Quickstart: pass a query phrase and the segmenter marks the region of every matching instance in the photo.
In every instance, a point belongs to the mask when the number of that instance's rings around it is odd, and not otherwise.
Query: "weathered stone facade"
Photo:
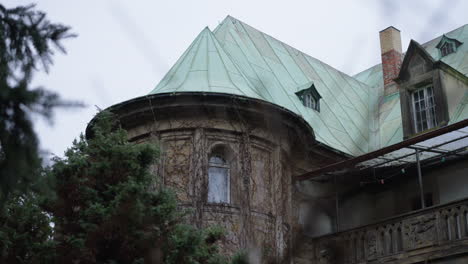
[[[154,166],[154,174],[161,179],[162,183],[174,190],[181,205],[194,211],[187,221],[198,226],[220,225],[226,229],[228,234],[222,244],[222,250],[229,254],[241,249],[247,249],[257,253],[263,262],[279,261],[290,258],[294,232],[301,229],[298,223],[299,214],[293,204],[293,192],[292,175],[295,170],[304,170],[319,166],[316,161],[329,163],[337,158],[331,150],[321,149],[313,140],[311,128],[297,116],[290,112],[268,103],[245,98],[216,94],[194,94],[171,94],[143,97],[114,106],[111,110],[119,115],[123,126],[128,130],[130,139],[136,142],[153,142],[161,147],[162,153],[160,162]],[[214,149],[223,148],[226,152],[230,170],[230,203],[207,203],[208,160]],[[324,151],[320,158],[307,160],[307,156],[314,151]],[[302,169],[296,166],[307,166]]]
[[[444,155],[421,171],[419,157],[417,170],[410,160],[403,160],[402,164],[364,170],[361,163],[378,157],[391,162],[402,159],[384,155],[414,144],[410,139],[425,140],[417,137],[441,129],[439,133],[450,133],[443,127],[466,120],[466,93],[468,86],[463,50],[443,58],[438,55],[441,40],[434,39],[423,46],[413,41],[403,57],[399,30],[392,26],[380,32],[382,63],[354,76],[349,76],[229,16],[213,32],[206,27],[150,94],[112,106],[110,110],[118,114],[132,141],[156,143],[162,150],[161,160],[153,167],[155,177],[175,191],[181,206],[192,210],[187,220],[197,226],[222,225],[229,233],[220,245],[227,255],[244,248],[256,255],[257,263],[417,263],[428,260],[441,262],[440,258],[451,257],[456,264],[465,259],[468,224],[465,201],[457,203],[466,198],[466,166],[457,150],[423,150]],[[300,92],[312,87],[318,96],[314,103],[303,99]],[[468,41],[463,27],[450,33]],[[437,206],[423,211],[426,195],[431,199],[427,206]],[[454,154],[458,159],[447,163],[444,156]],[[212,178],[214,170],[220,178],[216,186]],[[462,48],[462,41],[446,38]]]
[[[305,240],[303,244],[299,246],[298,253],[295,257],[295,263],[319,263],[323,264],[342,263],[396,263],[400,264],[407,263],[429,263],[468,263],[468,240],[467,223],[468,201],[464,200],[431,208],[423,211],[413,212],[388,219],[376,224],[368,225],[322,237]]]

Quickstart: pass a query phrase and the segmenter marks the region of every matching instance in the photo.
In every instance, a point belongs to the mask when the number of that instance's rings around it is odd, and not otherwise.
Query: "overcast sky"
[[[468,1],[426,0],[388,0],[384,1],[370,0],[343,1],[331,0],[318,1],[268,0],[263,1],[247,0],[226,1],[216,0],[169,0],[165,1],[121,0],[39,0],[36,7],[46,12],[51,21],[69,25],[79,37],[64,41],[67,55],[57,54],[48,74],[38,73],[33,83],[57,92],[65,99],[77,100],[87,104],[85,108],[73,110],[56,110],[53,125],[39,119],[35,123],[43,149],[60,156],[85,129],[86,125],[96,112],[96,106],[103,109],[120,102],[146,94],[151,91],[204,27],[208,26],[213,30],[228,14],[326,63],[348,74],[355,74],[380,62],[379,31],[391,25],[401,30],[403,49],[407,49],[410,39],[423,43],[449,31],[468,23]],[[8,7],[33,2],[20,0],[5,0]]]

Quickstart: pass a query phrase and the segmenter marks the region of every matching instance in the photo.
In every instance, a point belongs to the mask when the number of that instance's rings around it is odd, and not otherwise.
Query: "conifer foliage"
[[[53,229],[50,216],[41,208],[39,200],[40,200],[38,193],[30,191],[23,193],[16,191],[11,194],[0,214],[0,263],[17,264],[43,264],[54,263],[55,255],[55,242],[53,239]]]
[[[184,213],[177,208],[176,198],[171,191],[158,184],[156,175],[150,172],[151,165],[155,163],[158,156],[158,150],[154,144],[134,144],[127,141],[126,131],[120,128],[111,113],[103,111],[97,116],[92,127],[92,137],[87,139],[82,136],[66,153],[65,158],[57,159],[47,175],[55,183],[56,196],[45,202],[46,208],[53,217],[56,229],[57,255],[58,263],[184,263],[192,264],[203,263],[227,263],[227,258],[220,255],[215,242],[224,234],[219,228],[200,230],[182,223]]]
[[[31,88],[30,84],[34,70],[43,67],[46,71],[51,64],[54,50],[65,51],[61,44],[61,40],[72,37],[67,26],[52,23],[46,19],[45,13],[35,10],[34,5],[24,6],[8,9],[0,3],[0,201],[4,201],[10,192],[19,187],[25,187],[26,183],[31,181],[40,165],[40,158],[38,152],[38,141],[31,122],[31,113],[36,113],[46,118],[50,118],[54,107],[67,104],[60,100],[57,94],[41,88]]]

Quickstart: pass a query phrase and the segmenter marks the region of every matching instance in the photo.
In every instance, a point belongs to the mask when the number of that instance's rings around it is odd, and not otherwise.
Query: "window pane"
[[[212,164],[225,165],[227,164],[225,160],[221,157],[217,156],[212,156],[209,161],[211,165]]]
[[[426,88],[426,90],[430,97],[431,95],[432,97],[433,91],[432,86],[430,86]]]
[[[229,184],[228,182],[229,178],[228,172],[229,168],[217,167],[210,167],[208,171],[209,178],[208,189],[208,202],[217,203],[225,203],[229,202]]]
[[[435,104],[433,90],[433,86],[428,86],[418,90],[413,93],[413,99],[414,121],[416,132],[420,132],[425,130],[436,126],[435,109]]]
[[[420,101],[421,109],[422,110],[424,110],[426,107],[425,101]]]
[[[302,96],[302,102],[305,107],[313,109],[319,111],[318,98],[314,97],[315,96],[310,93],[307,93]]]

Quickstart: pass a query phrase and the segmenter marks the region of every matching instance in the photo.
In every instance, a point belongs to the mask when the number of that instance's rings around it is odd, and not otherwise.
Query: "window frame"
[[[455,52],[456,46],[455,48],[455,43],[450,42],[446,41],[440,48],[442,58],[450,54]]]
[[[321,97],[320,95],[313,84],[307,84],[306,87],[309,87],[298,92],[296,92],[296,94],[299,98],[303,106],[310,109],[320,112],[320,101]]]
[[[439,42],[436,46],[437,49],[439,50],[441,58],[457,52],[458,47],[464,43],[454,38],[450,38],[448,37],[444,34]]]
[[[449,110],[446,91],[448,83],[443,79],[446,74],[452,75],[449,66],[440,61],[436,62],[432,56],[420,45],[416,41],[411,41],[400,70],[399,76],[395,80],[399,87],[399,94],[401,111],[403,139],[407,139],[423,133],[416,130],[414,119],[413,92],[428,85],[433,85],[434,102],[436,106],[435,117],[436,115],[436,125],[433,129],[445,126],[449,123]],[[415,64],[413,60],[418,60],[417,56],[420,56],[425,62],[424,71],[416,74],[412,68]],[[437,47],[439,49],[443,42],[441,41]]]
[[[437,120],[436,107],[436,99],[434,93],[434,88],[432,84],[429,84],[414,90],[411,93],[411,100],[413,116],[413,124],[415,133],[420,133],[438,126]]]
[[[314,110],[319,111],[318,106],[318,100],[310,93],[306,93],[303,95],[302,102],[303,100],[303,105]]]
[[[208,178],[207,193],[207,197],[206,199],[207,203],[214,204],[230,204],[231,202],[231,179],[230,178],[231,172],[230,173],[231,167],[228,160],[226,159],[225,155],[222,155],[218,153],[213,153],[209,156],[208,161],[208,167],[207,174]],[[210,178],[211,180],[210,169],[212,168],[218,168],[225,169],[226,173],[225,172],[226,182],[226,199],[220,199],[220,201],[212,200],[210,200]],[[224,161],[224,163],[220,163],[212,162],[213,157],[214,158],[219,158]]]

